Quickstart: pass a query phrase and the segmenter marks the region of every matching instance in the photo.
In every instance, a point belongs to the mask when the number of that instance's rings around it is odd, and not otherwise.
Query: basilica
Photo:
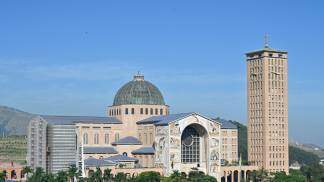
[[[123,172],[130,175],[137,174],[146,171],[155,171],[167,176],[171,174],[176,170],[187,173],[196,170],[215,177],[220,181],[230,180],[235,181],[245,177],[246,171],[256,169],[251,166],[244,166],[240,165],[238,149],[238,131],[236,125],[229,121],[212,119],[195,112],[181,113],[170,113],[167,105],[160,90],[150,82],[145,80],[143,75],[137,73],[133,79],[124,85],[117,91],[112,105],[106,108],[107,117],[40,115],[32,119],[28,128],[28,147],[27,162],[32,168],[41,167],[50,172],[56,173],[61,170],[65,170],[72,165],[76,165],[82,173],[82,177],[86,177],[98,167],[103,170],[109,168],[114,173]]]

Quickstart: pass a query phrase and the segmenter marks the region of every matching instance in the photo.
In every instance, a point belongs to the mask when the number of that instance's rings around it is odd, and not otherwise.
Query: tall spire
[[[269,48],[269,35],[266,33],[264,37],[264,48]]]

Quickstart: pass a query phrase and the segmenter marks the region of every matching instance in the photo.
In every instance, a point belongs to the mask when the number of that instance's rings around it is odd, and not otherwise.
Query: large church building
[[[145,80],[143,75],[137,74],[133,79],[120,88],[115,96],[113,104],[106,109],[107,117],[77,116],[64,116],[42,115],[36,117],[31,120],[28,130],[28,165],[33,168],[41,167],[50,172],[56,173],[61,170],[66,170],[71,165],[76,165],[82,171],[82,175],[86,177],[98,167],[102,169],[111,168],[113,173],[123,172],[131,175],[140,173],[144,171],[156,171],[164,175],[170,175],[176,170],[187,173],[194,170],[198,170],[215,177],[220,181],[235,180],[246,177],[246,169],[252,166],[239,166],[238,147],[238,133],[236,125],[228,121],[212,119],[194,112],[186,113],[170,114],[169,109],[159,89],[150,82]],[[226,168],[225,164],[233,164]]]

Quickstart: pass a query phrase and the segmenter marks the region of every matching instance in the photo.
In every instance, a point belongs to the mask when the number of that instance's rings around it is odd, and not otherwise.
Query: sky
[[[93,115],[104,116],[106,107],[112,104],[115,93],[124,84],[132,79],[133,75],[139,71],[145,75],[145,79],[155,84],[161,91],[172,113],[187,112],[194,111],[210,117],[220,117],[246,123],[247,118],[246,87],[246,68],[245,53],[263,47],[264,34],[268,34],[270,47],[289,51],[289,136],[291,140],[324,146],[324,79],[323,72],[324,62],[323,58],[324,46],[324,1],[277,0],[267,1],[164,0],[160,1],[125,0],[113,1],[106,0],[100,1],[59,1],[27,1],[1,0],[0,5],[0,104],[20,109],[31,113],[65,115]]]

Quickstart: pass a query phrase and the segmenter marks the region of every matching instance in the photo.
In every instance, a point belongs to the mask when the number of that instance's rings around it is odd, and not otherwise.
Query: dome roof
[[[149,82],[144,80],[144,76],[142,75],[136,74],[138,75],[135,75],[133,80],[127,83],[120,88],[115,96],[113,104],[114,106],[119,105],[135,104],[142,105],[165,105],[165,103],[162,95],[158,88],[156,86]]]

